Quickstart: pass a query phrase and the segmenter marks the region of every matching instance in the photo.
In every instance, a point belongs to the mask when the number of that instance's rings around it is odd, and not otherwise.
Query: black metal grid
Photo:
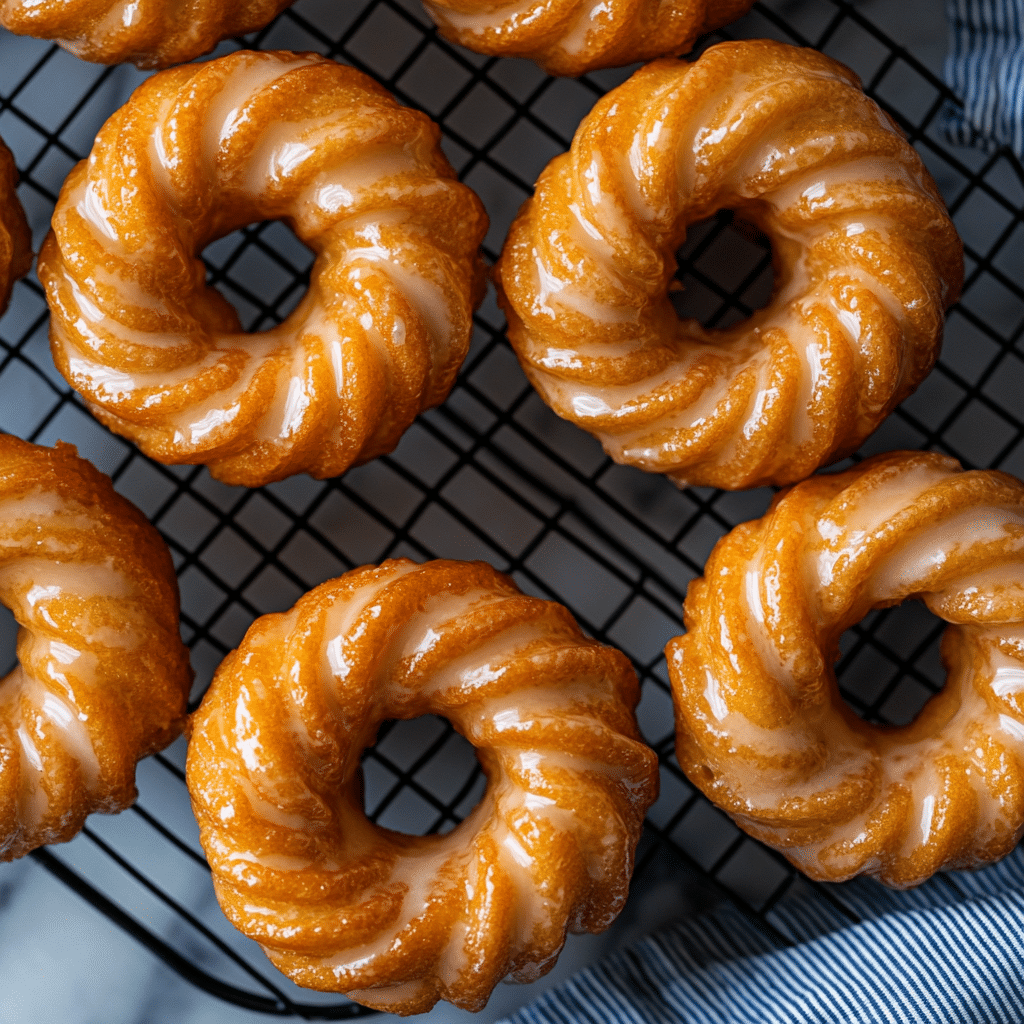
[[[256,491],[218,485],[201,467],[161,467],[95,423],[53,368],[46,338],[47,310],[35,278],[17,285],[11,310],[0,326],[0,428],[41,443],[70,439],[146,512],[171,546],[181,583],[183,634],[193,650],[196,704],[217,665],[257,615],[289,607],[310,586],[356,565],[392,557],[482,557],[515,577],[524,590],[568,604],[586,631],[627,651],[643,682],[641,728],[662,759],[662,790],[641,844],[634,889],[668,870],[686,872],[700,901],[728,899],[783,943],[792,937],[779,910],[796,889],[854,921],[842,887],[809,885],[779,856],[744,835],[689,785],[673,760],[671,711],[662,647],[679,629],[679,603],[714,542],[735,524],[763,512],[771,492],[677,491],[664,480],[613,465],[590,438],[552,416],[526,383],[503,336],[503,320],[490,296],[478,316],[472,353],[447,404],[419,419],[394,454],[324,484],[302,476]],[[934,373],[865,445],[861,455],[901,447],[945,450],[970,466],[1000,467],[1023,476],[1024,296],[1019,271],[1024,262],[1024,168],[1007,150],[985,155],[949,148],[941,136],[941,115],[953,98],[939,79],[846,0],[812,4],[765,0],[743,22],[710,38],[768,36],[821,49],[853,66],[869,92],[904,128],[941,186],[967,247],[964,299],[949,315],[944,353]],[[493,221],[484,249],[493,262],[510,221],[544,162],[567,147],[578,119],[629,70],[598,73],[576,81],[549,79],[531,64],[470,55],[438,38],[416,0],[301,0],[244,45],[319,51],[365,71],[442,124],[448,158],[484,200]],[[281,978],[219,917],[183,785],[183,742],[140,766],[141,800],[117,819],[93,819],[72,845],[34,853],[35,860],[192,983],[223,999],[271,1014],[335,1020],[367,1012],[341,999],[300,992]],[[143,76],[132,69],[89,66],[46,44],[0,36],[0,133],[14,150],[22,177],[20,191],[39,241],[63,177],[88,150],[97,128]],[[442,721],[427,719],[386,728],[366,761],[368,809],[377,821],[414,832],[445,831],[467,814],[482,791],[479,767],[467,745]],[[845,636],[839,670],[844,696],[873,721],[904,722],[942,682],[936,644],[942,625],[917,606],[876,614]],[[771,285],[770,254],[763,240],[734,228],[727,212],[693,231],[681,255],[679,312],[724,327],[765,302]],[[311,256],[280,224],[258,224],[208,248],[210,278],[236,304],[248,329],[259,330],[284,319],[305,288]]]

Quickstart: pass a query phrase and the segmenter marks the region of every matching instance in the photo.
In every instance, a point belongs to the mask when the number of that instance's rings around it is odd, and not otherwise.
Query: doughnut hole
[[[384,828],[410,835],[446,834],[471,813],[483,796],[486,780],[473,747],[446,719],[431,714],[408,720],[388,720],[381,724],[376,744],[363,753],[364,808],[368,818]]]
[[[282,323],[308,290],[314,254],[283,221],[262,221],[244,227],[210,243],[200,255],[207,267],[206,285],[214,288],[237,312],[243,329],[250,333],[268,330]]]
[[[11,610],[4,605],[0,604],[0,679],[6,678],[17,664],[16,641],[19,627]]]
[[[904,726],[914,720],[927,702],[943,688],[946,672],[941,660],[939,646],[946,623],[933,615],[920,600],[909,600],[894,607],[871,611],[862,621],[843,633],[839,643],[839,657],[835,667],[840,693],[847,705],[862,719],[877,725]]]
[[[748,317],[754,312],[768,305],[774,288],[773,251],[768,237],[754,224],[729,210],[721,210],[712,217],[689,226],[685,243],[675,254],[678,267],[670,286],[669,298],[680,320],[695,319],[708,329],[724,329]]]

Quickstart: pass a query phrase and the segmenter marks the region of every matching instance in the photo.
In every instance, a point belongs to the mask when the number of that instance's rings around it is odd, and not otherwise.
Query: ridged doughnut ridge
[[[676,483],[736,489],[799,480],[827,462],[852,451],[925,376],[937,356],[945,306],[956,300],[963,277],[962,247],[935,187],[919,158],[887,116],[863,94],[852,71],[814,51],[764,40],[714,45],[692,64],[657,60],[602,99],[580,125],[569,152],[551,161],[512,227],[496,271],[512,344],[529,379],[554,411],[597,436],[614,460],[669,475]],[[775,290],[769,306],[725,331],[678,319],[667,295],[687,227],[728,208],[769,235],[775,258]]]
[[[0,24],[13,33],[52,40],[82,59],[103,64],[131,62],[142,68],[160,68],[189,61],[212,50],[221,40],[260,29],[295,0],[0,0]]]
[[[868,460],[847,473],[811,478],[779,496],[763,519],[738,526],[714,548],[702,579],[691,584],[684,608],[687,633],[666,647],[676,709],[678,761],[691,780],[751,834],[782,850],[792,862],[816,879],[840,880],[865,872],[896,888],[917,885],[937,870],[981,865],[1009,853],[1024,831],[1024,483],[997,471],[963,471],[954,460],[931,453],[892,453]],[[881,728],[864,723],[841,699],[833,671],[840,635],[873,608],[890,606],[913,596],[949,623],[941,644],[947,684],[906,728]]]
[[[426,116],[399,106],[387,92],[359,72],[313,54],[241,51],[218,60],[164,71],[148,79],[100,131],[88,160],[76,165],[62,191],[38,266],[51,309],[51,342],[57,366],[101,421],[164,463],[204,463],[224,482],[258,486],[302,471],[322,479],[392,450],[417,413],[444,400],[468,348],[473,307],[482,296],[483,268],[478,249],[488,222],[478,199],[458,181],[439,148],[439,130]],[[267,219],[283,219],[316,254],[308,291],[282,325],[259,334],[243,334],[236,313],[217,291],[207,286],[199,253],[208,243],[244,225]]]
[[[24,211],[18,199],[16,190],[18,175],[13,156],[5,144],[0,139],[0,315],[5,311],[9,302],[14,281],[25,275],[31,267],[32,256],[31,245],[31,235]]]
[[[285,614],[263,616],[223,664],[192,723],[187,769],[188,784],[221,907],[235,926],[260,943],[272,962],[300,986],[343,992],[359,1003],[402,1014],[427,1011],[440,998],[467,1009],[480,1010],[499,980],[530,981],[551,969],[568,931],[602,931],[623,907],[644,815],[657,792],[657,757],[639,738],[633,713],[640,693],[635,675],[625,656],[584,637],[564,607],[527,596],[485,563],[396,561],[358,569],[314,589]],[[427,714],[443,715],[475,746],[489,784],[480,803],[460,825],[444,836],[401,835],[368,822],[363,809],[360,756],[386,718],[408,719]]]
[[[573,77],[602,68],[619,67],[657,57],[678,55],[689,51],[698,37],[732,22],[750,10],[754,0],[611,0],[505,0],[450,0],[442,2],[423,1],[444,36],[476,52],[535,60],[548,74]]]
[[[121,811],[134,801],[136,761],[168,745],[182,730],[192,672],[179,634],[177,582],[167,546],[137,509],[114,492],[110,482],[66,444],[48,450],[5,435],[0,438],[0,599],[21,626],[17,642],[18,666],[0,682],[0,862],[16,858],[43,844],[68,841],[80,830],[88,813]]]

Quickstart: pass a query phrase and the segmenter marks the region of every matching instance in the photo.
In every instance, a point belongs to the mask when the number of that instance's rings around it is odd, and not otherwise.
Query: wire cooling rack
[[[201,467],[162,467],[96,424],[54,369],[47,343],[47,309],[35,278],[17,285],[11,310],[0,325],[0,429],[44,444],[69,439],[149,515],[172,549],[181,585],[183,630],[198,675],[191,703],[198,703],[218,663],[259,614],[286,609],[304,590],[351,567],[395,556],[482,558],[514,576],[523,590],[566,603],[589,634],[627,651],[643,681],[640,726],[662,760],[662,795],[650,815],[638,854],[631,928],[656,924],[649,895],[671,876],[687,910],[728,899],[781,942],[789,940],[781,909],[797,890],[855,920],[842,887],[807,884],[782,858],[744,835],[689,785],[674,762],[671,707],[662,647],[680,628],[679,604],[715,541],[735,524],[763,513],[771,492],[678,491],[664,480],[613,465],[589,436],[555,418],[526,383],[503,335],[503,320],[490,296],[477,317],[472,351],[449,401],[416,421],[394,454],[326,483],[300,477],[256,491],[218,485]],[[938,448],[974,467],[998,467],[1024,476],[1023,349],[1024,170],[1006,150],[988,155],[948,148],[939,130],[950,93],[926,67],[846,0],[806,3],[766,0],[740,23],[708,39],[765,36],[819,48],[855,68],[872,96],[900,122],[941,186],[967,248],[967,278],[962,302],[949,314],[944,351],[937,369],[869,441],[860,454],[902,448]],[[629,70],[593,74],[577,81],[547,79],[533,64],[470,55],[438,38],[416,0],[301,0],[244,45],[317,51],[358,67],[443,125],[445,150],[464,181],[482,196],[492,220],[484,251],[493,262],[513,216],[546,161],[566,148],[579,118]],[[140,801],[115,819],[95,816],[73,843],[31,855],[43,867],[187,980],[223,1000],[269,1014],[336,1020],[368,1013],[340,997],[303,992],[281,978],[217,910],[183,781],[184,743],[180,742],[139,766]],[[97,128],[145,76],[129,67],[106,69],[79,61],[54,46],[0,34],[0,132],[16,155],[37,249],[65,174],[89,149]],[[386,725],[365,763],[368,813],[382,824],[412,832],[447,831],[466,815],[482,793],[483,780],[471,748],[440,719]],[[905,723],[943,682],[937,644],[942,624],[916,604],[872,616],[844,638],[839,673],[844,696],[865,718]],[[681,255],[679,312],[725,327],[768,300],[772,279],[770,252],[762,240],[732,226],[728,211],[693,230]],[[312,257],[280,223],[252,225],[206,250],[210,278],[237,307],[248,330],[264,330],[286,317],[305,289]]]

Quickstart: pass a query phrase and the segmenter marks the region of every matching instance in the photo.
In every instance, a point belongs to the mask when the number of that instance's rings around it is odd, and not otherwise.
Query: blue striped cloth
[[[1024,0],[945,0],[951,35],[950,50],[945,63],[945,80],[964,103],[963,110],[947,106],[942,127],[947,138],[956,144],[976,146],[989,151],[1007,143],[1019,157],[1024,157]]]
[[[585,970],[508,1018],[504,1024],[813,1024],[1020,1024],[1024,1019],[1024,858],[1019,850],[999,864],[979,872],[938,877],[915,891],[894,893],[869,880],[858,880],[830,890],[861,919],[856,925],[808,886],[799,897],[787,898],[770,913],[771,925],[796,944],[789,947],[730,906],[663,930]]]

